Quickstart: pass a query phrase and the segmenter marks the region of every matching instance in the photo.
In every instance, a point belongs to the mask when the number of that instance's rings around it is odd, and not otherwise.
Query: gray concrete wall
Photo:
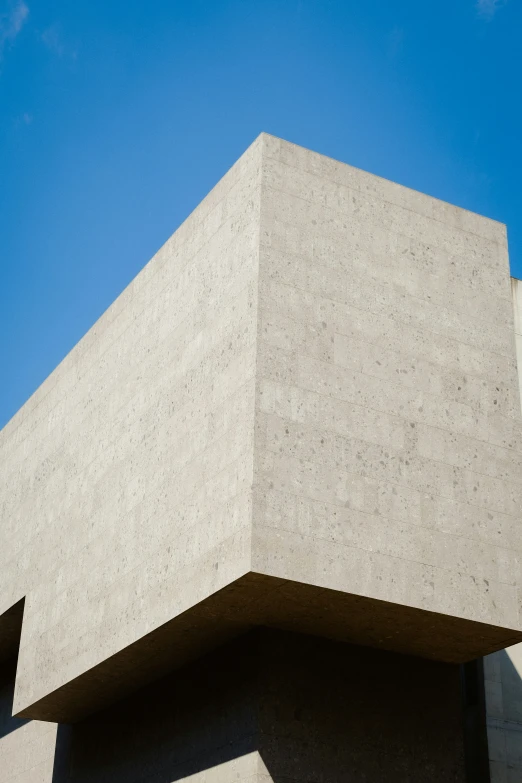
[[[512,299],[513,303],[516,352],[519,380],[519,388],[521,395],[521,408],[522,406],[522,281],[511,277]]]
[[[521,422],[505,227],[269,136],[265,141],[262,183],[260,275],[256,417],[256,456],[253,567],[264,573],[305,583],[513,629],[520,627],[520,514],[522,506],[522,455]],[[517,638],[506,629],[491,646],[504,646]],[[422,654],[441,641],[432,634]],[[455,644],[458,628],[447,633],[449,646]],[[399,646],[402,629],[399,621],[394,632]]]

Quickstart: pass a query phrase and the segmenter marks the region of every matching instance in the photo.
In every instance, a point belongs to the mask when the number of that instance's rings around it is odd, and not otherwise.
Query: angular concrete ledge
[[[251,629],[261,626],[303,633],[447,663],[461,663],[520,641],[522,634],[514,634],[511,630],[391,603],[252,573],[245,576],[112,656],[37,702],[17,712],[17,716],[45,721],[69,723],[82,719],[223,643]]]

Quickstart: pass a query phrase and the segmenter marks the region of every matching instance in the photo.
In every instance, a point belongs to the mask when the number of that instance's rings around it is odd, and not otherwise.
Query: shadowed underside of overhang
[[[67,683],[17,712],[18,717],[57,722],[75,722],[209,650],[253,627],[265,626],[301,632],[450,663],[461,663],[522,641],[522,632],[388,602],[254,573],[249,573]]]

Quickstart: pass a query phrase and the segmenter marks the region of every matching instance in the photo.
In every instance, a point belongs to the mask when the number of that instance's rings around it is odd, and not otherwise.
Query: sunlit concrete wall
[[[98,663],[248,571],[250,564],[250,494],[253,454],[253,428],[261,145],[260,140],[241,158],[3,430],[0,439],[1,479],[0,614],[26,595],[14,710],[21,710]]]
[[[55,749],[57,725],[52,723],[17,719],[12,716],[12,710],[15,682],[16,658],[12,658],[0,664],[0,783],[52,783],[55,760]]]
[[[519,374],[519,383],[521,398],[521,406],[522,404],[522,281],[511,277],[512,294],[514,313],[514,320],[517,362]]]

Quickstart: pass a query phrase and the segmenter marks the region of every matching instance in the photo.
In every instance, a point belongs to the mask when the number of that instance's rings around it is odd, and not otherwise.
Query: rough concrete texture
[[[25,597],[14,709],[20,715],[48,720],[75,720],[220,641],[262,622],[451,661],[466,660],[522,639],[518,600],[522,441],[505,231],[502,225],[262,134],[1,433],[0,615]]]
[[[497,642],[516,640],[519,629],[521,471],[522,459],[521,424],[505,231],[500,225],[270,137],[265,140],[262,179],[254,498],[253,569],[275,576],[514,629],[498,633]]]
[[[515,338],[516,350],[517,364],[519,372],[519,388],[521,396],[521,408],[522,406],[522,387],[521,383],[522,377],[522,281],[511,277],[512,294],[514,313]]]
[[[187,780],[191,783],[264,783],[364,781],[410,783],[464,782],[461,711],[458,667],[343,644],[327,640],[265,629],[253,632],[213,652],[72,728],[63,777],[56,775],[54,783],[161,783]]]

